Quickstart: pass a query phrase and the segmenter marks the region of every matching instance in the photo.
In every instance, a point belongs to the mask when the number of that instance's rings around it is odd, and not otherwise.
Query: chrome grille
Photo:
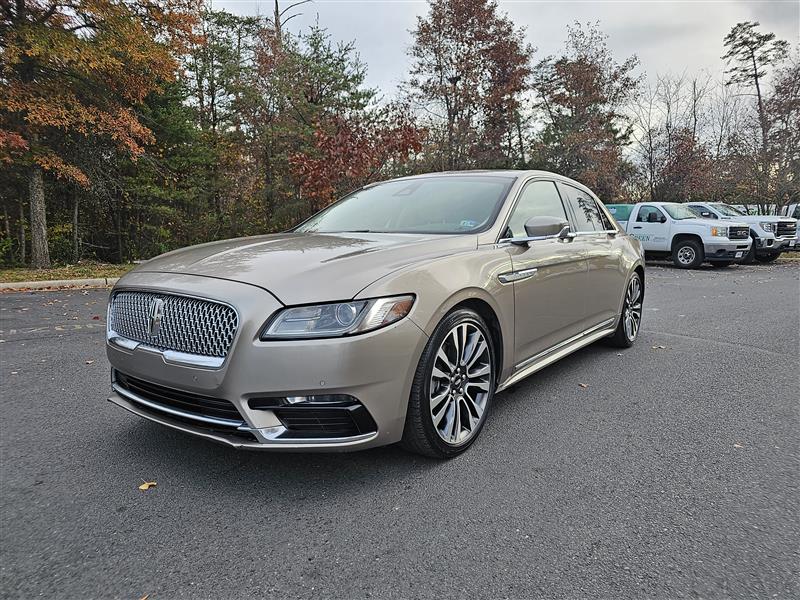
[[[794,237],[796,233],[796,223],[788,221],[781,221],[776,224],[776,237]]]
[[[121,291],[114,294],[111,300],[109,314],[109,329],[121,336],[159,349],[204,356],[224,358],[229,352],[238,327],[238,316],[232,307],[216,302],[184,296],[134,291]],[[150,314],[153,306],[159,300],[163,303],[160,324],[154,335],[150,334],[152,324]]]
[[[746,240],[749,236],[749,227],[737,226],[731,226],[729,229],[729,233],[728,238],[734,240],[739,239]]]

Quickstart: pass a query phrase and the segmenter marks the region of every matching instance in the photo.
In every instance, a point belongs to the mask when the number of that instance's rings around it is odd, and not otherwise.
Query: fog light
[[[295,396],[262,398],[251,398],[248,402],[249,407],[252,409],[270,410],[284,406],[296,406],[300,407],[307,406],[333,406],[344,407],[359,404],[358,400],[350,395],[342,394],[330,394],[326,395]]]

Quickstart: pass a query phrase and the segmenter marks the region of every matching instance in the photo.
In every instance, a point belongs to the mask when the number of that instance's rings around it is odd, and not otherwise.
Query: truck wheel
[[[734,261],[715,261],[711,263],[714,268],[726,268],[732,265]]]
[[[673,247],[672,259],[675,266],[679,268],[689,269],[698,268],[704,259],[703,247],[697,242],[690,239],[678,241]]]
[[[769,254],[763,254],[755,256],[755,260],[761,263],[770,263],[776,260],[780,255],[780,253],[771,253]]]

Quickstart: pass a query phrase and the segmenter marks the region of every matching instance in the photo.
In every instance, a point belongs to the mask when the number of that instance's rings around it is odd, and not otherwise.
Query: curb
[[[83,288],[99,288],[111,286],[120,278],[112,277],[114,278],[101,278],[79,279],[22,282],[0,283],[0,291],[18,291],[41,290],[60,289]]]

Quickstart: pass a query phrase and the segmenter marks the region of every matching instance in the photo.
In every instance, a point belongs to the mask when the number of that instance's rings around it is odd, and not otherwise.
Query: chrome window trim
[[[504,237],[505,230],[508,228],[508,224],[512,215],[520,200],[522,194],[527,186],[531,183],[538,181],[552,182],[560,198],[568,222],[572,225],[568,208],[564,204],[564,200],[557,185],[558,179],[545,175],[536,174],[528,177],[522,180],[514,198],[510,203],[510,207],[505,216],[494,243],[497,244],[512,240],[513,238]],[[542,239],[547,239],[548,236]]]

